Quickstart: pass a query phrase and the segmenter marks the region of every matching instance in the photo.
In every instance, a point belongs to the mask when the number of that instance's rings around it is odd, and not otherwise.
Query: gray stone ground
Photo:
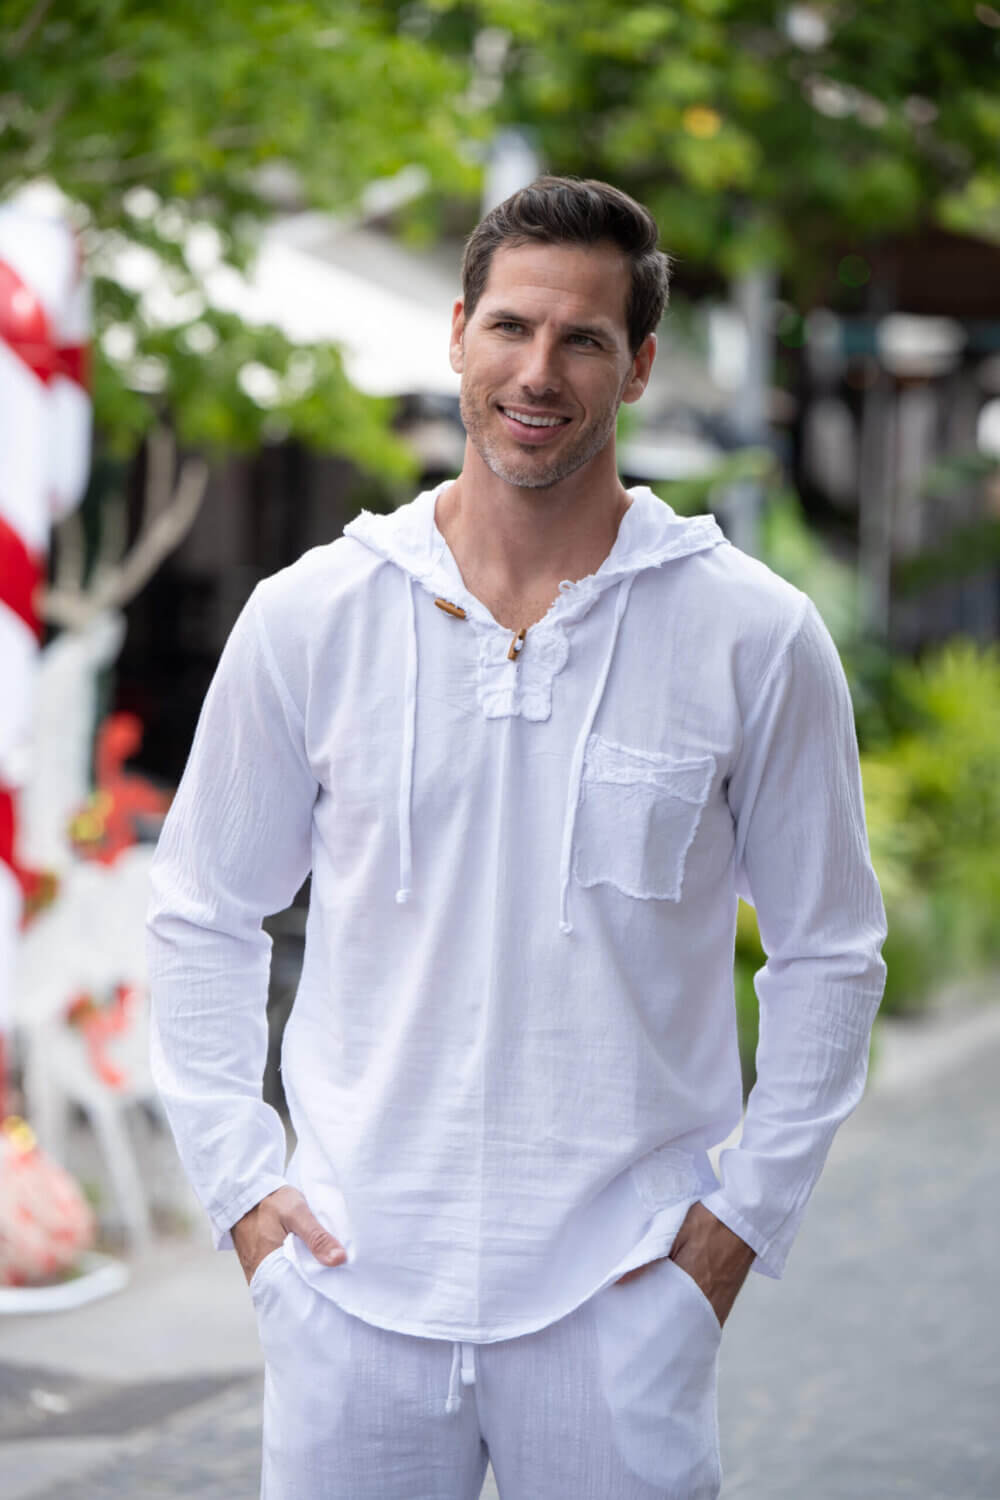
[[[887,1035],[874,1087],[840,1134],[781,1283],[752,1275],[732,1314],[724,1336],[720,1401],[726,1500],[996,1500],[1000,1495],[1000,1297],[996,1267],[1000,1220],[1000,1008],[948,1026]],[[254,1500],[259,1478],[260,1357],[246,1293],[230,1259],[198,1245],[162,1245],[136,1265],[129,1289],[75,1313],[0,1320],[0,1491],[7,1500],[156,1500]]]
[[[1000,1498],[1000,1122],[1000,1030],[992,1026],[963,1058],[950,1057],[946,1071],[913,1087],[874,1089],[838,1137],[780,1284],[755,1275],[733,1309],[724,1337],[720,1400],[726,1500],[992,1500]]]

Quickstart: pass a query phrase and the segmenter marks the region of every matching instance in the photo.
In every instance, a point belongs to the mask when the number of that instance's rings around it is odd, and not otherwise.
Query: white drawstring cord
[[[624,578],[619,586],[609,647],[576,744],[570,770],[568,796],[561,855],[560,880],[559,930],[566,935],[574,930],[568,914],[568,904],[572,849],[586,747],[604,692],[618,638],[621,623],[627,604],[635,574],[630,574]]]
[[[399,887],[394,898],[399,905],[408,902],[412,893],[412,792],[414,769],[416,722],[416,699],[418,660],[416,616],[413,578],[406,573],[409,603],[409,627],[404,694],[404,722],[398,805],[399,861]]]
[[[476,1384],[474,1344],[455,1341],[453,1348],[448,1394],[444,1409],[448,1415],[457,1413],[462,1407],[461,1387]]]
[[[453,1346],[452,1360],[448,1392],[445,1408],[446,1413],[450,1415],[457,1413],[461,1407],[461,1393],[459,1381],[460,1364],[462,1351],[460,1342],[455,1342]]]

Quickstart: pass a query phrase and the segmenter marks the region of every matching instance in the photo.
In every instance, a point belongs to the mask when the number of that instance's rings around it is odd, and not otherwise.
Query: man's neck
[[[437,498],[436,523],[446,540],[469,591],[489,609],[499,623],[515,631],[534,624],[547,612],[564,579],[575,581],[597,571],[611,550],[630,499],[614,469],[613,445],[609,445],[611,462],[582,471],[547,489],[519,488],[496,478],[469,444],[461,475]]]

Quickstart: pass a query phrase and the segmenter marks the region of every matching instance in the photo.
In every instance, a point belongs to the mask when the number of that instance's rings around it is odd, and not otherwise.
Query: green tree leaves
[[[264,6],[221,0],[207,6],[183,0],[161,5],[123,0],[67,0],[59,6],[0,0],[0,184],[0,195],[44,179],[70,199],[95,276],[96,417],[109,443],[122,454],[134,447],[160,410],[168,409],[183,442],[220,448],[249,447],[270,433],[289,432],[390,475],[406,469],[405,452],[388,432],[389,403],[366,399],[349,385],[336,352],[321,342],[298,350],[275,328],[253,328],[214,308],[205,279],[216,264],[247,265],[258,228],[281,201],[336,211],[349,209],[371,182],[414,166],[452,190],[473,189],[478,176],[467,145],[476,132],[462,108],[466,64],[399,32],[391,8],[332,0],[284,0]],[[158,300],[120,280],[121,249],[137,245],[158,259]],[[201,262],[190,253],[191,231],[214,233],[216,253]]]
[[[727,273],[775,257],[799,293],[812,291],[826,279],[852,240],[916,228],[926,221],[1000,235],[1000,193],[995,157],[1000,124],[995,79],[1000,47],[1000,12],[954,0],[927,6],[884,0],[854,6],[822,3],[783,7],[756,0],[685,0],[624,6],[607,0],[468,0],[406,7],[423,15],[425,34],[447,48],[484,25],[508,34],[499,116],[533,130],[550,170],[609,177],[651,205],[663,224],[665,245],[682,257],[713,264]]]

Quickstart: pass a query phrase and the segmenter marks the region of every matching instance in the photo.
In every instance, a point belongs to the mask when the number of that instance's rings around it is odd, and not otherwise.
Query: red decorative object
[[[21,888],[24,902],[20,927],[26,928],[32,920],[54,900],[58,889],[58,881],[53,872],[37,870],[24,866],[16,857],[14,848],[16,832],[15,799],[10,790],[0,786],[0,862],[8,866]]]
[[[108,1087],[119,1090],[125,1087],[128,1077],[107,1057],[106,1048],[109,1040],[127,1030],[131,1023],[135,992],[129,985],[117,985],[110,1000],[102,1004],[90,993],[80,993],[68,1006],[65,1014],[67,1023],[81,1030],[85,1039],[91,1064],[97,1074]]]
[[[58,372],[58,355],[50,324],[40,298],[20,277],[14,267],[0,260],[0,337],[36,377],[47,384]]]
[[[89,385],[89,352],[86,345],[60,342],[51,326],[41,299],[24,281],[12,265],[0,259],[0,337],[37,379],[48,385],[56,376],[62,376],[86,389]]]
[[[141,721],[131,713],[114,713],[105,720],[98,733],[96,759],[97,787],[87,803],[75,814],[70,827],[71,837],[79,856],[111,865],[121,852],[137,842],[137,820],[141,817],[163,817],[171,798],[142,777],[125,771],[124,764],[141,747],[143,732]]]
[[[71,1177],[41,1151],[28,1124],[16,1117],[7,1117],[0,1126],[0,1286],[25,1286],[50,1281],[71,1268],[81,1252],[93,1244],[96,1228],[93,1212]]]
[[[39,614],[39,587],[44,581],[50,526],[77,505],[85,489],[90,450],[90,402],[88,392],[89,289],[82,268],[81,243],[68,222],[7,200],[0,205],[0,406],[3,451],[0,455],[0,622],[3,626],[3,691],[0,695],[0,1037],[10,1024],[10,990],[19,930],[51,897],[54,883],[44,872],[28,869],[19,861],[16,820],[22,757],[30,740],[31,682],[43,629]],[[0,1052],[0,1096],[4,1089],[3,1060]]]
[[[43,626],[37,614],[34,601],[36,592],[45,577],[45,558],[40,554],[32,552],[14,529],[0,513],[0,602],[14,614],[40,639],[43,633]]]

